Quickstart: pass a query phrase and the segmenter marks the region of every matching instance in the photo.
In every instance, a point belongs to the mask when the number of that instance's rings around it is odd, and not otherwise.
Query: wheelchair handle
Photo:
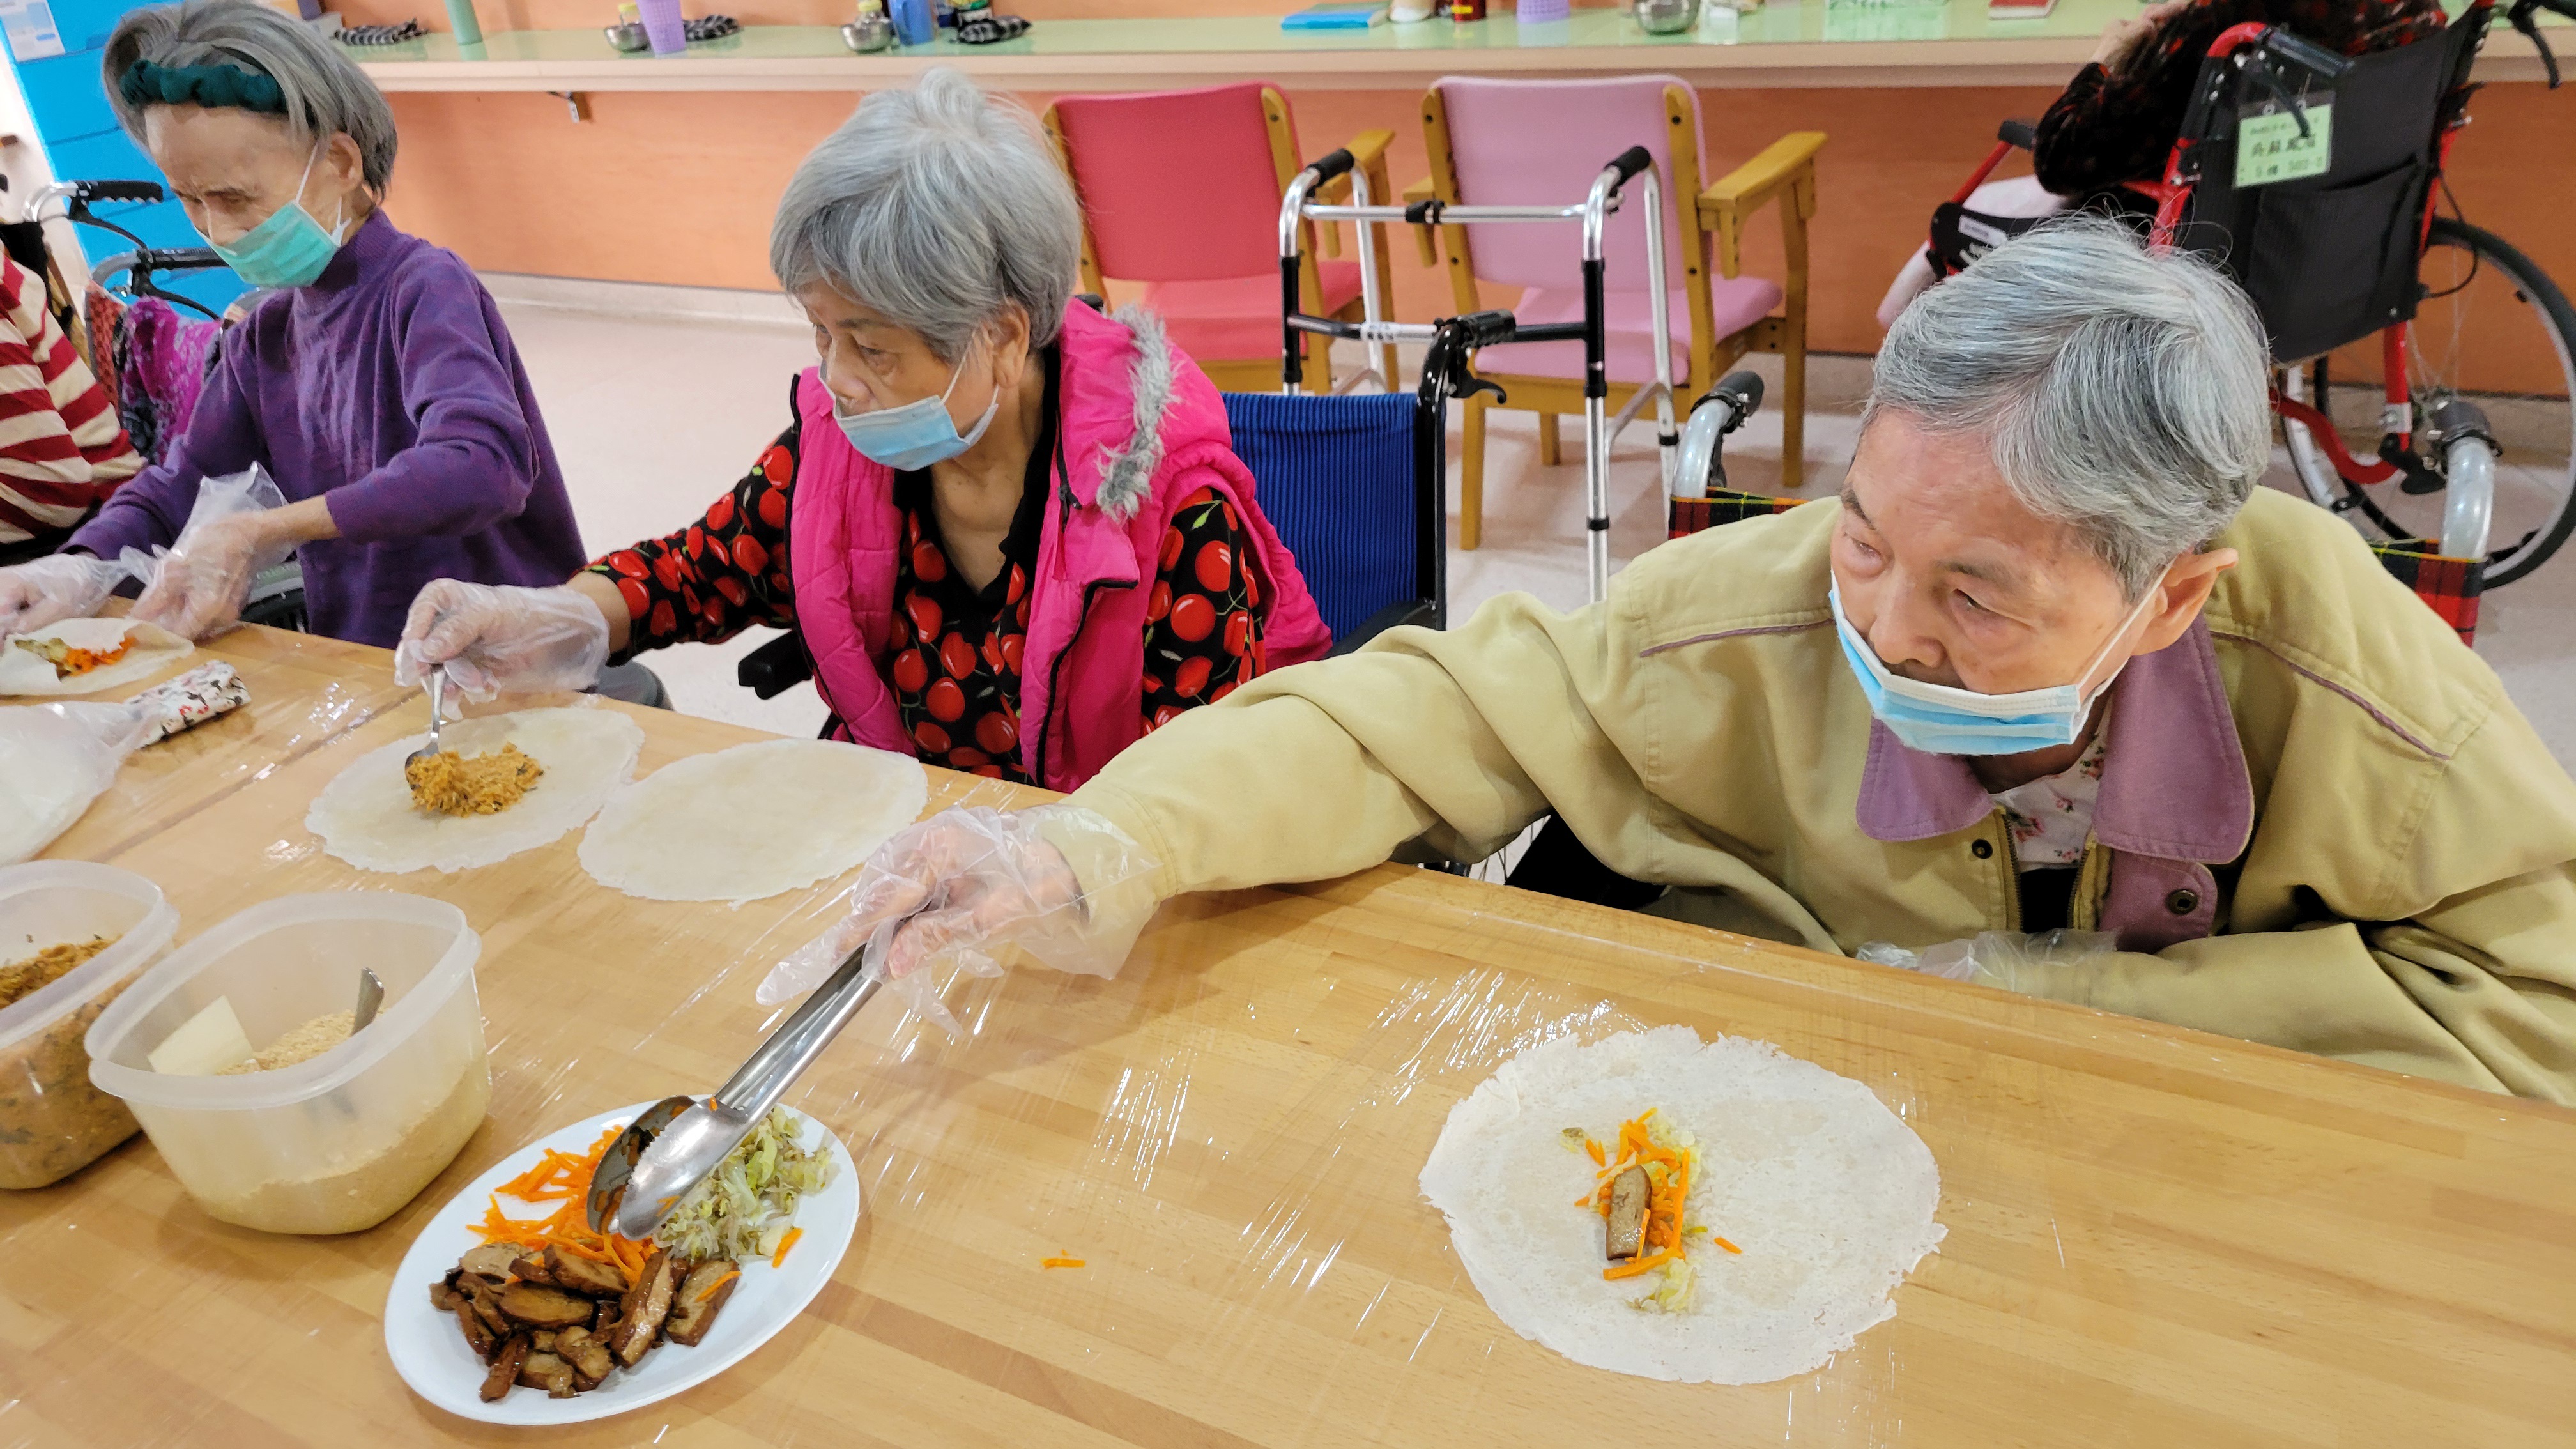
[[[2339,80],[2354,70],[2356,62],[2351,58],[2316,45],[2276,26],[2266,31],[2261,48],[2326,80]]]
[[[136,180],[106,180],[102,181],[77,181],[70,184],[70,194],[75,200],[85,202],[160,202],[165,196],[163,188],[155,182]]]
[[[2035,122],[2023,119],[2007,119],[1998,126],[1997,139],[2007,146],[2026,151],[2036,151]]]
[[[1616,173],[1617,180],[1613,185],[1623,185],[1652,166],[1652,156],[1646,148],[1641,145],[1629,148],[1611,161],[1606,169]]]
[[[1348,148],[1338,148],[1313,162],[1308,169],[1317,174],[1315,186],[1319,188],[1352,171],[1357,163]]]

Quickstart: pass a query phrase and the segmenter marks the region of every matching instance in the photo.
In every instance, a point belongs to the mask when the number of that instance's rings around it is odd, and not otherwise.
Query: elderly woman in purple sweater
[[[124,485],[66,545],[67,555],[0,572],[0,633],[95,610],[105,598],[120,553],[175,545],[136,612],[195,638],[231,624],[256,570],[294,550],[300,559],[313,631],[378,646],[396,643],[411,599],[432,578],[529,585],[558,583],[587,559],[532,389],[493,301],[460,257],[398,231],[380,208],[397,147],[392,114],[382,94],[334,44],[254,0],[189,0],[126,15],[104,50],[104,83],[121,122],[166,174],[191,221],[246,282],[281,289],[229,334],[186,433],[163,463]],[[277,484],[285,502],[189,527],[202,480],[242,473],[256,464]]]

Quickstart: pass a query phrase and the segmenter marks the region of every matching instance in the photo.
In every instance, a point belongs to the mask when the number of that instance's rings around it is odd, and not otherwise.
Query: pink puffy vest
[[[1039,784],[1063,792],[1079,787],[1140,734],[1146,598],[1163,536],[1183,499],[1206,485],[1233,503],[1263,589],[1265,653],[1271,669],[1322,656],[1331,641],[1292,558],[1256,505],[1252,475],[1233,453],[1222,401],[1206,376],[1167,343],[1151,314],[1101,315],[1079,301],[1068,307],[1060,337],[1059,438],[1067,475],[1045,511],[1022,669],[1022,764]],[[893,474],[849,445],[816,369],[798,380],[801,454],[788,525],[796,617],[816,669],[817,688],[840,724],[838,736],[879,749],[914,754],[884,672],[893,654],[913,641],[892,610],[902,525],[891,498]]]

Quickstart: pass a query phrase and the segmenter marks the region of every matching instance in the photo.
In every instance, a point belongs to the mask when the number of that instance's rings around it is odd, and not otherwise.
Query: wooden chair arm
[[[1738,274],[1743,226],[1754,214],[1785,192],[1791,196],[1801,222],[1813,216],[1815,201],[1815,157],[1829,138],[1824,132],[1790,132],[1702,192],[1697,203],[1702,227],[1717,237],[1722,275],[1731,278]]]

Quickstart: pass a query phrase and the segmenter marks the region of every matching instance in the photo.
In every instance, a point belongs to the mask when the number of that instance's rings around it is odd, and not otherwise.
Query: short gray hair
[[[1983,435],[2003,479],[2033,513],[2069,525],[2116,575],[2128,601],[2138,599],[2176,557],[2206,546],[2229,525],[2269,465],[2271,445],[2268,343],[2244,292],[2212,265],[2185,252],[2147,249],[2129,228],[2097,216],[2054,220],[1992,251],[1962,274],[1933,286],[1899,317],[1880,350],[1864,420],[1897,411],[1937,433]]]
[[[1015,303],[1026,310],[1034,347],[1053,342],[1078,281],[1083,232],[1078,203],[1047,139],[1027,110],[1006,98],[990,96],[954,68],[928,68],[911,88],[874,93],[800,164],[780,200],[769,243],[772,270],[790,293],[820,282],[922,336],[942,362],[955,362],[973,336]]]
[[[115,28],[102,52],[105,91],[124,131],[140,145],[145,139],[143,117],[150,104],[130,102],[123,94],[123,78],[139,61],[166,68],[225,64],[266,76],[276,81],[285,103],[283,118],[293,138],[315,147],[337,134],[348,134],[359,148],[365,185],[380,196],[387,188],[399,144],[392,112],[384,95],[335,42],[323,38],[301,22],[253,0],[185,0],[181,4],[149,7],[128,13]]]

